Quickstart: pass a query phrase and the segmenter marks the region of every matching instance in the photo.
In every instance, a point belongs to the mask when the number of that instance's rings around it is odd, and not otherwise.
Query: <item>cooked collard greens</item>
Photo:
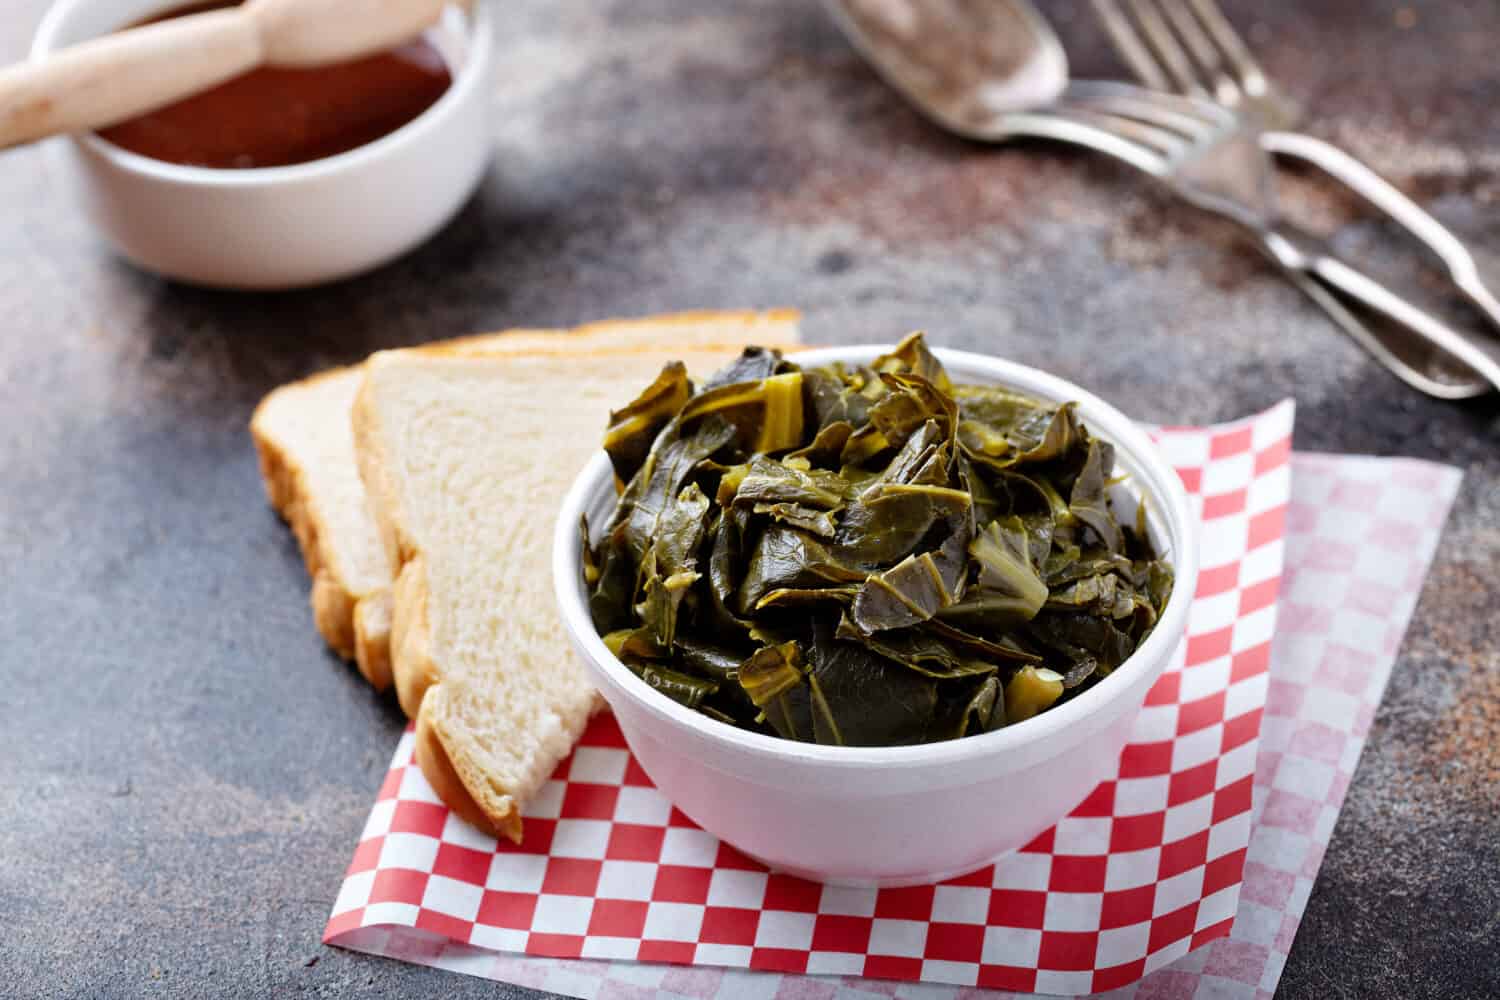
[[[802,369],[772,351],[752,348],[696,391],[680,363],[671,365],[633,402],[613,415],[604,440],[621,493],[617,512],[595,545],[582,525],[591,614],[608,647],[646,683],[681,703],[729,725],[796,740],[850,746],[904,745],[957,738],[1021,722],[1099,682],[1130,656],[1156,623],[1171,590],[1172,569],[1153,549],[1139,509],[1122,524],[1111,503],[1113,447],[1090,435],[1071,403],[1058,406],[999,387],[954,384],[918,333],[869,365]]]

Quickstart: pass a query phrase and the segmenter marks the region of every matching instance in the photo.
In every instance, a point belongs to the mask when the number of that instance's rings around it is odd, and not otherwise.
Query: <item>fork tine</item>
[[[1131,0],[1130,5],[1144,37],[1175,83],[1173,89],[1183,93],[1206,97],[1211,96],[1198,79],[1193,62],[1156,5],[1152,0]]]
[[[1209,35],[1204,25],[1183,0],[1159,0],[1159,6],[1197,65],[1203,77],[1211,83],[1217,99],[1229,106],[1237,106],[1242,96],[1241,88],[1225,65],[1226,56]]]
[[[1116,0],[1094,0],[1094,9],[1104,26],[1104,33],[1109,34],[1111,42],[1139,81],[1155,90],[1172,90],[1172,83],[1151,51],[1136,31],[1136,27]]]
[[[1235,112],[1221,105],[1210,98],[1196,97],[1134,86],[1130,84],[1095,81],[1076,81],[1068,87],[1064,95],[1067,100],[1078,100],[1086,102],[1126,98],[1140,102],[1146,102],[1175,112],[1180,115],[1191,116],[1221,128],[1234,127],[1240,121]]]
[[[1014,112],[1006,117],[1018,134],[1049,138],[1087,148],[1125,162],[1154,177],[1165,179],[1172,172],[1168,156],[1155,147],[1126,136],[1118,126],[1122,119],[1078,109],[1064,109],[1055,105],[1042,110]]]
[[[1114,46],[1131,71],[1143,85],[1156,90],[1171,90],[1172,86],[1166,75],[1116,0],[1094,0],[1095,10]]]
[[[1207,34],[1213,41],[1235,71],[1239,88],[1246,94],[1256,97],[1264,96],[1268,90],[1267,79],[1264,72],[1232,25],[1214,0],[1188,0]]]
[[[1117,92],[1081,93],[1075,92],[1066,96],[1062,106],[1098,113],[1105,113],[1145,123],[1196,143],[1209,141],[1233,126],[1234,120],[1215,105],[1206,105],[1200,100],[1155,92],[1133,93]]]
[[[1193,145],[1191,141],[1166,129],[1116,112],[1077,106],[1055,105],[1045,112],[1061,120],[1086,125],[1119,141],[1133,145],[1149,155],[1158,158],[1161,171],[1169,169],[1172,163],[1187,154]]]

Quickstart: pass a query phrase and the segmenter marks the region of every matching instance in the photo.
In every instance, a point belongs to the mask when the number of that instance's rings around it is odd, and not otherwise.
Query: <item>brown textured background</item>
[[[0,995],[47,996],[320,994],[506,996],[525,992],[321,947],[317,939],[401,723],[398,710],[324,652],[311,627],[304,572],[291,538],[265,505],[245,424],[255,401],[276,383],[383,348],[514,324],[552,324],[686,307],[797,304],[813,343],[882,340],[925,326],[936,342],[1003,354],[1082,382],[1142,419],[1192,423],[1239,416],[1291,394],[1299,401],[1298,448],[1436,457],[1465,467],[1468,475],[1280,985],[1282,997],[1474,997],[1500,995],[1500,626],[1500,405],[1431,403],[1390,379],[1229,234],[1171,203],[1121,168],[1049,147],[991,150],[944,137],[912,114],[860,64],[812,0],[529,0],[502,4],[495,165],[477,197],[433,243],[390,268],[338,287],[273,297],[223,294],[168,285],[108,257],[31,149],[0,155],[0,696],[7,732],[0,764]],[[1276,75],[1307,100],[1314,131],[1344,143],[1424,201],[1477,247],[1490,273],[1500,279],[1500,6],[1490,1],[1407,4],[1372,0],[1270,4],[1228,3]],[[1388,233],[1341,201],[1299,191],[1294,200],[1351,251],[1373,247]],[[1082,4],[1052,0],[1079,68],[1097,76],[1116,72]],[[0,21],[0,63],[21,57],[44,0],[7,0]]]

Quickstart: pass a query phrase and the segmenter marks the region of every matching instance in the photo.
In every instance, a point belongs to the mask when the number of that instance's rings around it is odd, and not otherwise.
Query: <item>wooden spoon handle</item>
[[[256,21],[241,8],[232,8],[175,19],[100,38],[60,51],[41,62],[24,63],[0,70],[0,149],[55,135],[103,127],[123,121],[215,85],[258,66],[262,60],[262,46]]]

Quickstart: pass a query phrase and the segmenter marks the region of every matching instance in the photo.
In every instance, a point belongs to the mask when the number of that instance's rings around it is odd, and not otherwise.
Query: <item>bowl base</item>
[[[992,865],[1013,852],[1009,850],[1003,851],[987,859],[929,873],[920,873],[874,878],[849,878],[831,877],[795,867],[776,864],[754,854],[740,850],[745,856],[773,872],[827,885],[845,888],[871,889],[900,888],[941,883],[969,874]]]

